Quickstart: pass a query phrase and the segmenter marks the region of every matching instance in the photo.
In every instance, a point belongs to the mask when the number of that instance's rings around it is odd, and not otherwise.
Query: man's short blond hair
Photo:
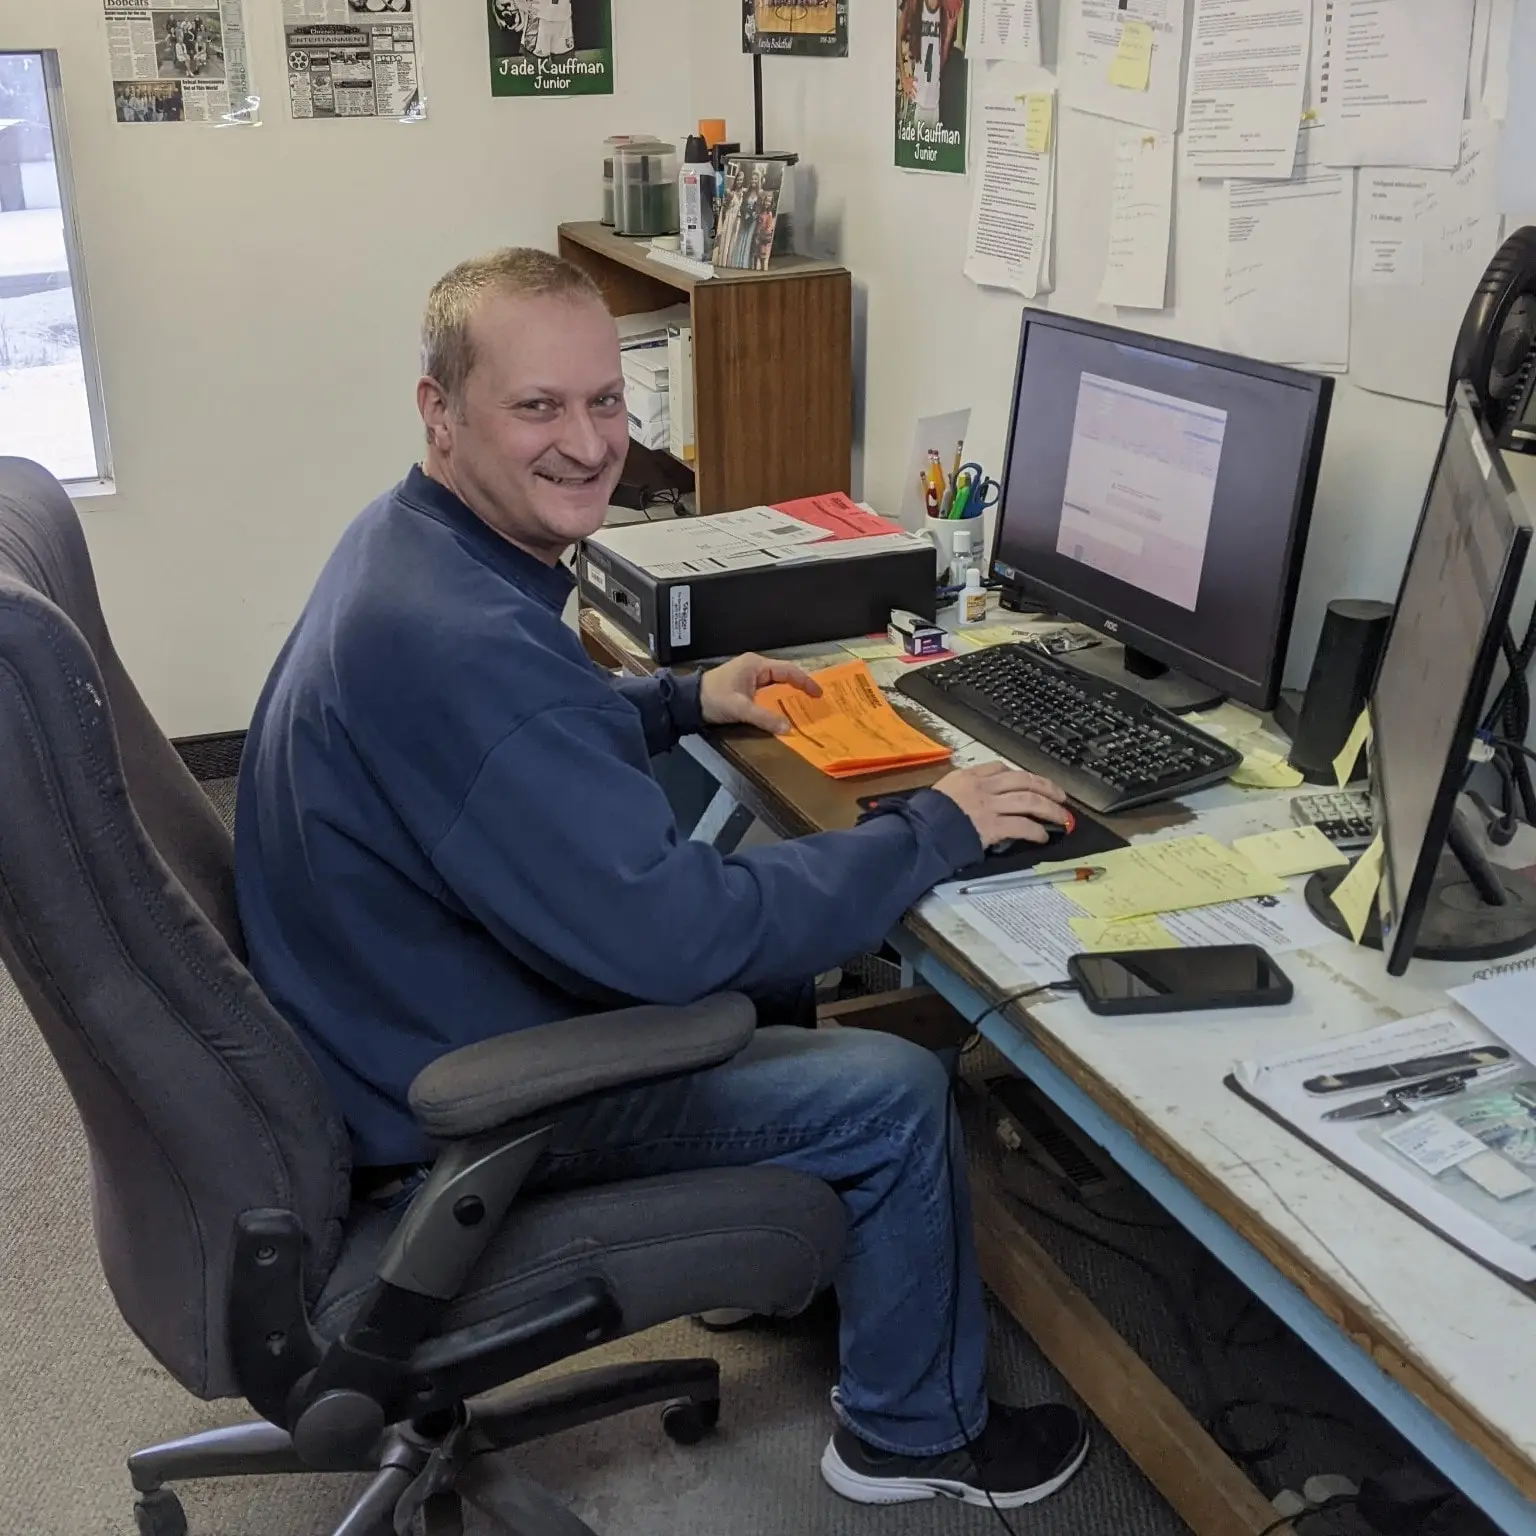
[[[605,301],[599,288],[586,273],[562,258],[536,248],[506,248],[462,263],[443,276],[431,290],[422,324],[421,345],[423,373],[437,382],[447,399],[457,408],[477,360],[469,324],[482,300],[490,293],[514,297],[554,296]]]

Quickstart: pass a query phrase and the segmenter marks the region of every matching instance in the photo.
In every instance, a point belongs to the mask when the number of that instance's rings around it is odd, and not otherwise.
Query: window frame
[[[111,447],[89,287],[84,260],[58,49],[31,47],[0,47],[0,56],[27,56],[40,58],[49,131],[60,198],[65,254],[79,340],[95,463],[95,475],[79,477],[61,482],[73,497],[87,497],[113,494],[115,487]]]

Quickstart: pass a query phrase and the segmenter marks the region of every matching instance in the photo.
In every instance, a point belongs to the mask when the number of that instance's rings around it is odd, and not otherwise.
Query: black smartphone
[[[1250,944],[1073,955],[1068,961],[1068,971],[1088,1008],[1099,1015],[1116,1015],[1220,1009],[1285,1004],[1293,998],[1292,982],[1262,948]]]

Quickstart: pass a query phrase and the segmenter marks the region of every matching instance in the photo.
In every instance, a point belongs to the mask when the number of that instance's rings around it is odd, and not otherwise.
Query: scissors
[[[975,517],[997,503],[1000,493],[997,483],[986,476],[980,464],[972,462],[962,465],[956,479],[956,490],[957,498],[961,481],[965,482],[966,496],[961,514],[963,518]]]

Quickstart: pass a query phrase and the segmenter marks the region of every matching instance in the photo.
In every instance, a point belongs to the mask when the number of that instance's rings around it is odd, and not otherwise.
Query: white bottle
[[[687,140],[679,180],[680,249],[683,255],[695,260],[707,262],[711,260],[714,239],[715,173],[703,137],[691,134]]]
[[[964,588],[960,596],[959,611],[959,622],[962,627],[980,624],[985,620],[987,611],[987,595],[983,588],[979,569],[972,567],[966,573]]]
[[[951,559],[945,585],[953,587],[961,587],[965,584],[967,572],[973,563],[976,554],[972,529],[956,526],[951,534]]]

